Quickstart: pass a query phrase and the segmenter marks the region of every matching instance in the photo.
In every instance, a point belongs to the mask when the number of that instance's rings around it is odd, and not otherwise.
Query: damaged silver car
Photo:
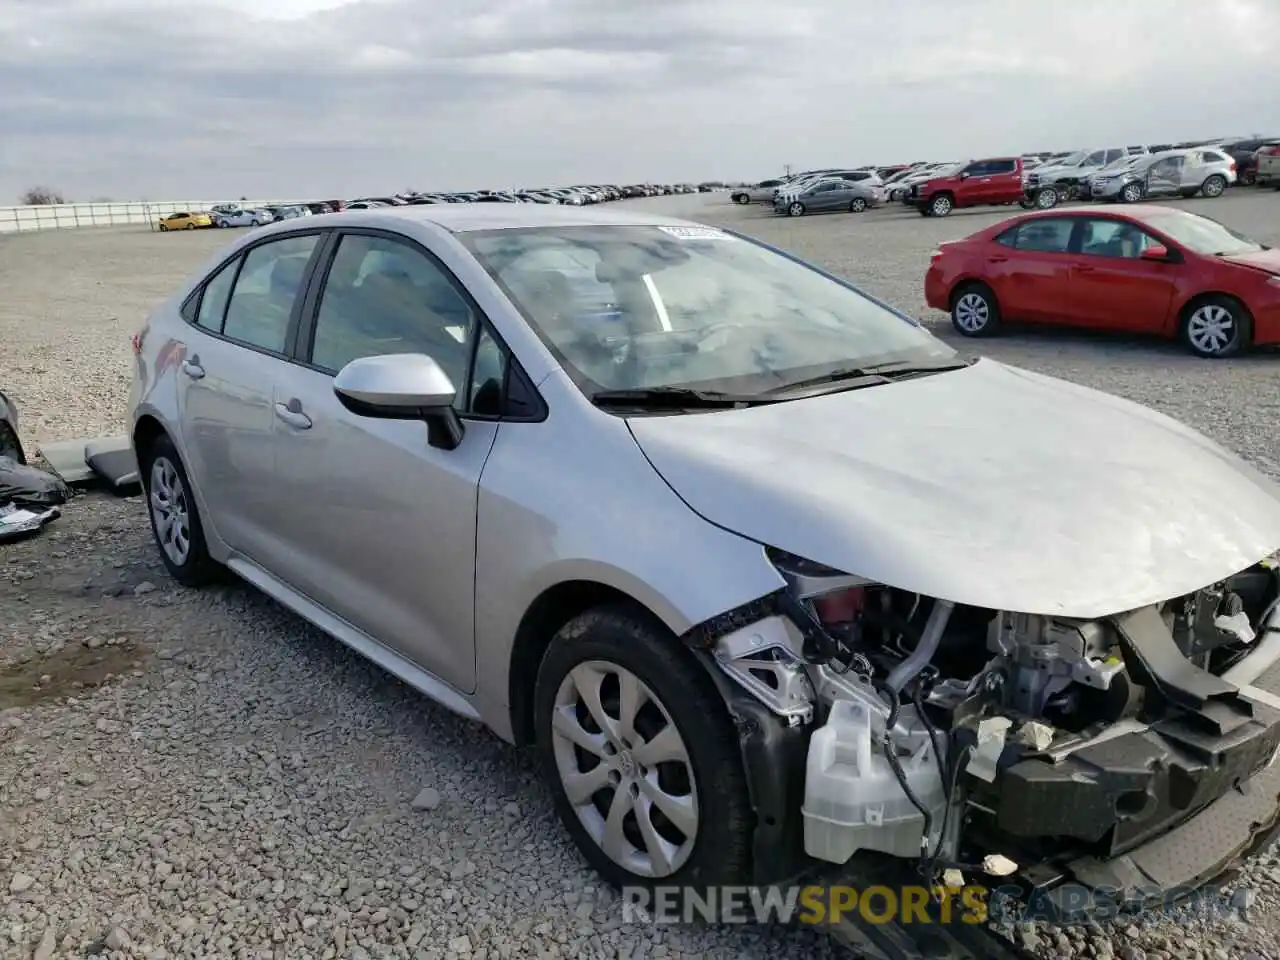
[[[1132,901],[1150,887],[1201,886],[1268,841],[1280,825],[1280,490],[1265,476],[1194,431],[1135,403],[985,359],[965,360],[911,319],[823,271],[737,234],[643,213],[526,205],[435,205],[350,212],[270,225],[230,245],[153,314],[136,340],[132,435],[160,555],[176,579],[195,586],[228,569],[450,709],[539,752],[561,819],[587,859],[612,883],[697,886],[780,883],[828,871],[873,882],[990,876],[1069,913],[1067,890],[1107,888]]]

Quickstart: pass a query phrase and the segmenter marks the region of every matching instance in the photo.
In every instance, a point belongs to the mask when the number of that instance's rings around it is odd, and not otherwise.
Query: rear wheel
[[[184,228],[184,229],[188,230],[192,230],[196,227],[194,223],[187,223]]]
[[[1202,185],[1201,190],[1202,194],[1208,198],[1216,198],[1221,196],[1225,192],[1227,185],[1226,178],[1220,175],[1215,174],[1207,178]]]
[[[619,604],[590,611],[565,624],[552,641],[539,668],[534,696],[536,733],[541,766],[552,791],[559,816],[586,859],[606,879],[616,885],[742,884],[750,874],[750,852],[754,821],[735,732],[722,699],[704,668],[682,646],[638,610]]]
[[[1252,319],[1243,304],[1233,298],[1222,295],[1212,295],[1193,302],[1184,311],[1181,329],[1182,339],[1192,353],[1205,358],[1227,358],[1246,351],[1252,343]]]
[[[860,197],[857,197],[852,200],[850,204],[850,212],[855,213],[859,213],[864,212],[867,208],[867,203],[865,199]]]
[[[1001,321],[999,306],[993,291],[986,284],[971,282],[957,289],[952,298],[951,314],[953,325],[960,334],[967,337],[980,337],[991,336],[998,331]]]
[[[177,451],[170,439],[162,433],[139,452],[139,465],[153,533],[163,561],[171,576],[185,586],[200,586],[217,578],[221,568],[209,555],[200,517],[189,480]]]
[[[1244,186],[1253,186],[1256,182],[1256,170],[1250,169],[1242,172],[1239,177],[1239,183]]]
[[[749,201],[749,195],[742,193],[732,194],[731,198],[735,203],[742,204],[747,204]]]

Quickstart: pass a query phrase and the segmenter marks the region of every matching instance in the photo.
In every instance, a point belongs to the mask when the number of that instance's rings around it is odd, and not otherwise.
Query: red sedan
[[[959,241],[943,243],[933,256],[925,281],[925,299],[931,307],[949,312],[956,330],[967,337],[994,335],[1004,320],[1054,324],[1179,337],[1195,355],[1226,358],[1258,345],[1280,343],[1280,252],[1251,240],[1209,218],[1166,206],[1137,205],[1114,211],[1088,208],[1035,213],[1012,218]]]

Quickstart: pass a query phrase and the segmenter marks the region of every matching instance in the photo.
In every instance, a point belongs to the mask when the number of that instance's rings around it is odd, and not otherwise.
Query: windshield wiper
[[[893,382],[896,378],[964,368],[969,365],[969,361],[951,360],[928,363],[899,360],[866,365],[854,368],[842,368],[812,377],[786,383],[766,391],[769,396],[833,384],[851,389]]]
[[[730,408],[771,402],[761,395],[742,395],[669,386],[647,388],[604,390],[597,391],[590,396],[591,401],[598,406],[620,407],[669,408],[679,409],[696,408]]]

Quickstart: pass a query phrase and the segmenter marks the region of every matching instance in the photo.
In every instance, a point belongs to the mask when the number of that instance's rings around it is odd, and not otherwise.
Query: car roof
[[[314,219],[323,220],[326,224],[350,223],[364,226],[390,225],[405,220],[429,222],[452,232],[565,226],[700,226],[688,220],[645,213],[634,209],[585,209],[557,205],[499,203],[499,204],[475,204],[410,205],[325,214],[313,219],[309,227],[315,229]]]
[[[1164,217],[1181,214],[1193,216],[1198,216],[1189,211],[1167,206],[1154,204],[1128,204],[1118,208],[1109,208],[1097,206],[1090,206],[1061,209],[1056,208],[1024,214],[988,228],[997,232],[1014,224],[1053,217],[1080,217],[1096,219],[1132,220],[1138,222],[1147,222],[1153,217]]]

